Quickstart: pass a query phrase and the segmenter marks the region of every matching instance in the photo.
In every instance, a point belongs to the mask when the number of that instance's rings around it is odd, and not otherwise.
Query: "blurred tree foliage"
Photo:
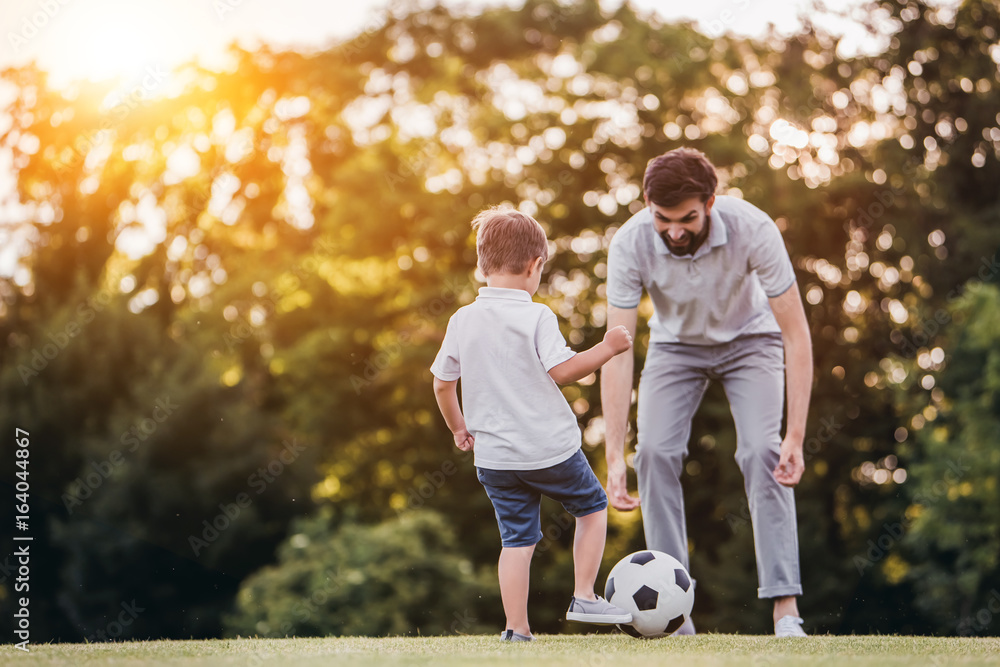
[[[477,622],[499,603],[499,593],[490,576],[476,575],[472,563],[462,554],[452,521],[433,511],[420,510],[405,513],[371,527],[344,520],[336,531],[331,530],[329,510],[314,518],[297,520],[290,539],[278,549],[278,564],[261,569],[244,582],[237,600],[237,612],[227,625],[233,631],[253,635],[282,637],[287,636],[439,634],[471,634],[494,631],[494,627]],[[446,609],[456,610],[451,615],[441,614]]]
[[[915,405],[912,420],[932,421],[904,450],[911,482],[905,486],[910,504],[903,524],[910,529],[903,539],[904,550],[896,569],[888,572],[895,579],[904,577],[914,583],[918,607],[946,628],[963,635],[981,634],[995,629],[996,600],[1000,600],[1000,449],[996,446],[1000,429],[1000,290],[995,279],[992,284],[973,284],[947,311],[951,323],[944,347],[950,351],[947,366],[938,376],[937,386],[941,393],[936,406]]]
[[[965,283],[996,259],[1000,136],[1000,11],[995,0],[942,8],[917,2],[872,4],[860,16],[880,27],[878,55],[850,57],[821,29],[758,41],[702,35],[686,25],[665,25],[626,6],[604,13],[594,1],[528,0],[523,7],[467,16],[441,9],[389,12],[380,26],[318,55],[233,49],[228,70],[180,69],[145,98],[105,83],[54,90],[33,66],[3,72],[11,96],[0,144],[11,156],[26,222],[5,229],[28,248],[15,275],[0,280],[0,430],[31,432],[32,529],[37,540],[31,608],[38,635],[68,640],[105,635],[124,602],[145,609],[118,637],[200,637],[221,635],[227,609],[233,632],[317,633],[446,631],[471,600],[479,629],[503,623],[500,606],[475,603],[485,571],[500,550],[492,508],[435,411],[428,369],[450,313],[475,297],[475,254],[467,222],[484,205],[508,202],[539,217],[554,244],[540,298],[558,313],[571,344],[588,347],[603,336],[605,251],[613,231],[641,206],[640,180],[647,160],[681,144],[703,149],[720,168],[721,190],[760,205],[781,225],[807,302],[817,370],[806,448],[807,472],[798,492],[806,616],[819,632],[953,632],[998,580],[994,546],[975,523],[996,492],[987,477],[913,523],[921,489],[950,484],[942,467],[952,439],[990,453],[997,443],[987,331],[964,338],[963,328],[992,303],[981,293],[955,311],[945,308]],[[700,630],[768,631],[768,605],[755,599],[756,578],[732,421],[722,391],[711,390],[696,420],[685,478]],[[530,604],[536,631],[580,631],[559,620],[572,588],[571,524],[559,507],[545,503]],[[398,602],[330,596],[321,616],[298,622],[291,596],[306,594],[330,568],[403,596],[380,576],[426,566],[441,551],[433,577],[449,590],[420,586]],[[590,378],[563,390],[584,426],[586,451],[603,479],[599,384]],[[612,514],[605,568],[643,544],[639,514]],[[13,589],[9,573],[0,588],[0,607],[11,609]],[[344,606],[357,604],[373,616],[346,622]],[[937,445],[935,415],[947,416],[946,441]],[[636,347],[638,375],[648,339],[644,330]],[[899,523],[904,533],[885,539],[885,526]],[[974,631],[998,632],[996,620]],[[11,527],[0,533],[9,554]],[[13,461],[10,438],[0,454]]]

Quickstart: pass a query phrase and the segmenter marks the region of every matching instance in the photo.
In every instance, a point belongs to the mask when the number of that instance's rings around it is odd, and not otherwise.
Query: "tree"
[[[237,599],[237,608],[227,621],[230,634],[239,633],[272,637],[299,636],[476,634],[491,628],[480,623],[481,610],[500,604],[494,575],[490,572],[476,572],[471,562],[458,550],[458,538],[452,525],[438,514],[424,510],[411,512],[375,525],[359,525],[350,520],[337,522],[339,529],[331,530],[329,507],[316,517],[297,521],[290,538],[278,551],[278,562],[255,573],[245,581]]]
[[[908,475],[905,495],[909,504],[905,514],[902,558],[886,567],[888,577],[912,581],[916,594],[916,605],[937,623],[939,632],[962,634],[995,634],[998,628],[996,616],[989,608],[1000,585],[1000,501],[1000,457],[995,441],[1000,430],[1000,290],[995,283],[971,285],[947,310],[951,318],[945,340],[948,357],[933,361],[935,369],[922,377],[934,379],[934,395],[929,402],[923,390],[909,396],[915,438],[904,451]]]
[[[129,636],[217,635],[243,577],[276,559],[295,570],[293,518],[318,512],[315,540],[342,545],[341,530],[375,541],[428,509],[444,517],[463,539],[452,547],[478,571],[493,566],[499,547],[493,513],[468,460],[457,453],[435,407],[428,370],[451,312],[475,298],[475,254],[468,223],[479,208],[504,201],[538,217],[554,244],[539,298],[557,311],[566,337],[579,350],[603,336],[605,249],[616,228],[641,206],[640,180],[647,159],[684,143],[705,151],[719,167],[723,191],[760,205],[781,225],[807,304],[817,370],[806,444],[807,472],[798,492],[806,613],[828,631],[952,631],[914,600],[917,581],[900,574],[898,539],[881,548],[885,524],[899,523],[912,500],[897,480],[914,419],[928,404],[912,403],[920,361],[960,340],[951,328],[931,323],[997,244],[997,95],[994,44],[1000,26],[996,2],[963,3],[955,12],[914,2],[869,7],[894,27],[879,55],[844,57],[836,39],[811,26],[793,38],[707,38],[686,25],[663,25],[626,5],[608,12],[592,1],[528,0],[522,9],[496,8],[468,17],[440,7],[388,16],[383,26],[316,55],[233,49],[234,71],[182,68],[178,95],[101,108],[110,86],[80,83],[74,94],[51,89],[43,72],[29,66],[2,74],[17,92],[0,144],[12,153],[29,246],[16,275],[0,281],[0,431],[29,428],[33,444],[34,526],[48,537],[35,562],[59,576],[40,584],[46,635],[70,640],[102,630],[122,601],[154,602],[128,629]],[[742,488],[734,461],[735,435],[723,394],[715,388],[696,417],[685,479],[700,629],[766,630],[766,607],[749,625],[734,600],[747,601],[756,585]],[[557,506],[546,503],[531,604],[538,631],[559,632],[571,573],[572,523]],[[598,377],[563,388],[584,429],[586,451],[603,479]],[[605,568],[643,545],[639,514],[612,514]],[[285,443],[305,443],[305,450],[257,498],[251,477],[280,458]],[[934,547],[926,581],[946,581],[952,560]],[[102,480],[81,506],[66,503],[94,473]],[[943,452],[923,444],[911,453],[918,468]],[[503,619],[497,607],[483,609],[478,622],[491,627]],[[179,406],[161,423],[153,414],[159,399]],[[978,583],[992,582],[988,564],[976,560]],[[402,628],[388,616],[370,620],[375,628]],[[884,601],[907,612],[884,622]],[[642,360],[649,332],[641,328],[635,354]],[[148,253],[137,248],[149,226]]]

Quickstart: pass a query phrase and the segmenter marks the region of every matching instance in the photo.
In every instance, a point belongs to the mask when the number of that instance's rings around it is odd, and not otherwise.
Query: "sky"
[[[167,69],[197,57],[206,64],[218,63],[227,45],[235,40],[249,47],[261,41],[277,46],[319,50],[335,41],[376,28],[390,5],[386,0],[156,0],[4,0],[0,5],[0,69],[35,59],[52,74],[56,86],[81,77],[99,79],[120,75],[129,80],[145,72],[147,67]],[[760,34],[770,22],[784,32],[794,31],[799,24],[798,15],[809,0],[704,0],[681,2],[674,0],[630,0],[637,9],[652,12],[669,21],[692,19],[703,33],[714,35],[729,32],[746,35]],[[472,12],[489,5],[523,6],[523,0],[470,0],[459,5]],[[831,9],[857,5],[860,0],[826,0]],[[623,0],[602,0],[602,5],[611,8]],[[830,25],[833,30],[843,31],[843,23]],[[460,4],[445,0],[452,7]]]

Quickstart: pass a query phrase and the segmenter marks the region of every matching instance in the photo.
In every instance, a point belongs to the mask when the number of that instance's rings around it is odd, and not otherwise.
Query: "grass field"
[[[807,639],[780,639],[764,636],[707,634],[647,641],[634,640],[624,635],[544,635],[531,644],[501,644],[495,636],[460,636],[417,638],[315,638],[129,642],[119,643],[34,645],[28,654],[5,645],[0,653],[0,665],[17,664],[84,666],[107,665],[224,665],[267,666],[416,665],[488,667],[492,665],[543,666],[623,667],[660,665],[777,667],[783,665],[861,666],[912,665],[1000,665],[1000,638],[941,638],[885,636],[811,637]]]

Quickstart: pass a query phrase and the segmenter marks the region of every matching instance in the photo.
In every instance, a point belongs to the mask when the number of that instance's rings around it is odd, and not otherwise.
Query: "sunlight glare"
[[[113,0],[95,0],[89,3],[67,6],[61,22],[51,27],[54,33],[49,58],[58,60],[58,71],[60,80],[85,79],[100,81],[113,78],[140,79],[150,71],[168,69],[195,56],[197,46],[190,31],[185,29],[178,18],[161,5]]]

